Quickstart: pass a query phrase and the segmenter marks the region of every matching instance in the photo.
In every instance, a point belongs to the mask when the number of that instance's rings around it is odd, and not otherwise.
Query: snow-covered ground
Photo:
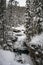
[[[43,32],[39,35],[37,35],[32,38],[30,44],[41,45],[43,48]]]
[[[30,56],[27,56],[22,54],[22,57],[23,61],[26,60],[25,62],[27,62],[27,63],[22,64],[16,61],[17,57],[16,59],[15,53],[8,51],[0,50],[0,65],[33,65],[33,64],[31,60]],[[28,61],[29,61],[30,62],[28,62]]]

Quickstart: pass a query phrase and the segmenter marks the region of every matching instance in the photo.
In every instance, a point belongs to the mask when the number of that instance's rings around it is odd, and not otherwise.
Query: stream
[[[24,25],[21,25],[17,27],[12,27],[13,31],[13,32],[10,32],[9,30],[9,35],[13,37],[12,41],[13,45],[13,52],[11,52],[8,50],[9,51],[0,50],[0,59],[1,57],[0,61],[0,65],[22,65],[20,64],[25,65],[33,65],[33,63],[29,54],[29,52],[26,46],[26,37],[25,32],[24,34],[25,29]],[[13,33],[13,35],[11,34]],[[9,44],[10,46],[10,43]],[[12,45],[12,44],[11,43],[11,45]]]

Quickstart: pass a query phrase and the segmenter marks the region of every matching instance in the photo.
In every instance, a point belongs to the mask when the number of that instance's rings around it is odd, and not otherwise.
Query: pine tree
[[[0,0],[0,44],[2,44],[2,42],[5,43],[5,30],[4,32],[5,26],[4,28],[5,22],[5,14],[6,4],[6,0]]]
[[[41,1],[39,0],[26,0],[26,32],[27,38],[30,42],[31,38],[32,37],[36,34],[40,34],[43,30],[41,27],[41,25],[43,18],[43,14],[42,16],[43,10],[43,5],[42,0]]]
[[[13,19],[13,14],[12,16],[13,12],[13,8],[15,8],[16,10],[18,2],[14,0],[9,0],[8,6],[9,12],[9,23],[11,26],[14,25],[13,22],[14,24]]]
[[[7,10],[6,14],[7,12],[7,37],[6,35],[7,39],[7,44],[10,39],[9,34],[8,36],[8,31],[11,31],[13,29],[11,29],[13,25],[14,27],[14,24],[13,17],[14,19],[13,14],[13,7],[15,6],[17,6],[17,2],[16,0],[16,5],[15,4],[15,0],[9,0]],[[13,31],[12,32],[12,37],[13,35]]]

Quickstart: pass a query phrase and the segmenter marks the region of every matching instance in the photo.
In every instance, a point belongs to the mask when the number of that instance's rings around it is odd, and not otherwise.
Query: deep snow
[[[37,35],[32,38],[30,42],[30,44],[41,45],[43,48],[43,32],[39,35]]]
[[[24,59],[28,60],[26,61],[27,63],[22,64],[17,62],[16,59],[17,59],[15,55],[15,53],[8,51],[0,50],[0,65],[33,65],[32,61],[31,60],[30,56],[22,55],[22,59],[24,60]],[[28,62],[29,60],[29,64]]]

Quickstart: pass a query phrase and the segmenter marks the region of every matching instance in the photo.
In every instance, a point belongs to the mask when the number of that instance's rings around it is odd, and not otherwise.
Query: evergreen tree
[[[5,14],[6,4],[6,0],[0,0],[0,43],[2,46],[2,42],[5,43],[5,25],[4,27],[5,23]]]
[[[12,16],[13,12],[13,8],[15,8],[16,9],[18,2],[14,0],[9,0],[8,6],[9,12],[8,10],[9,14],[9,22],[10,26],[14,25],[13,22],[14,24],[13,19],[13,14]]]
[[[40,34],[43,30],[41,26],[41,25],[43,18],[43,14],[42,16],[43,11],[43,7],[42,0],[41,1],[39,0],[26,0],[26,32],[27,38],[30,42],[31,38],[32,37],[36,34]]]

